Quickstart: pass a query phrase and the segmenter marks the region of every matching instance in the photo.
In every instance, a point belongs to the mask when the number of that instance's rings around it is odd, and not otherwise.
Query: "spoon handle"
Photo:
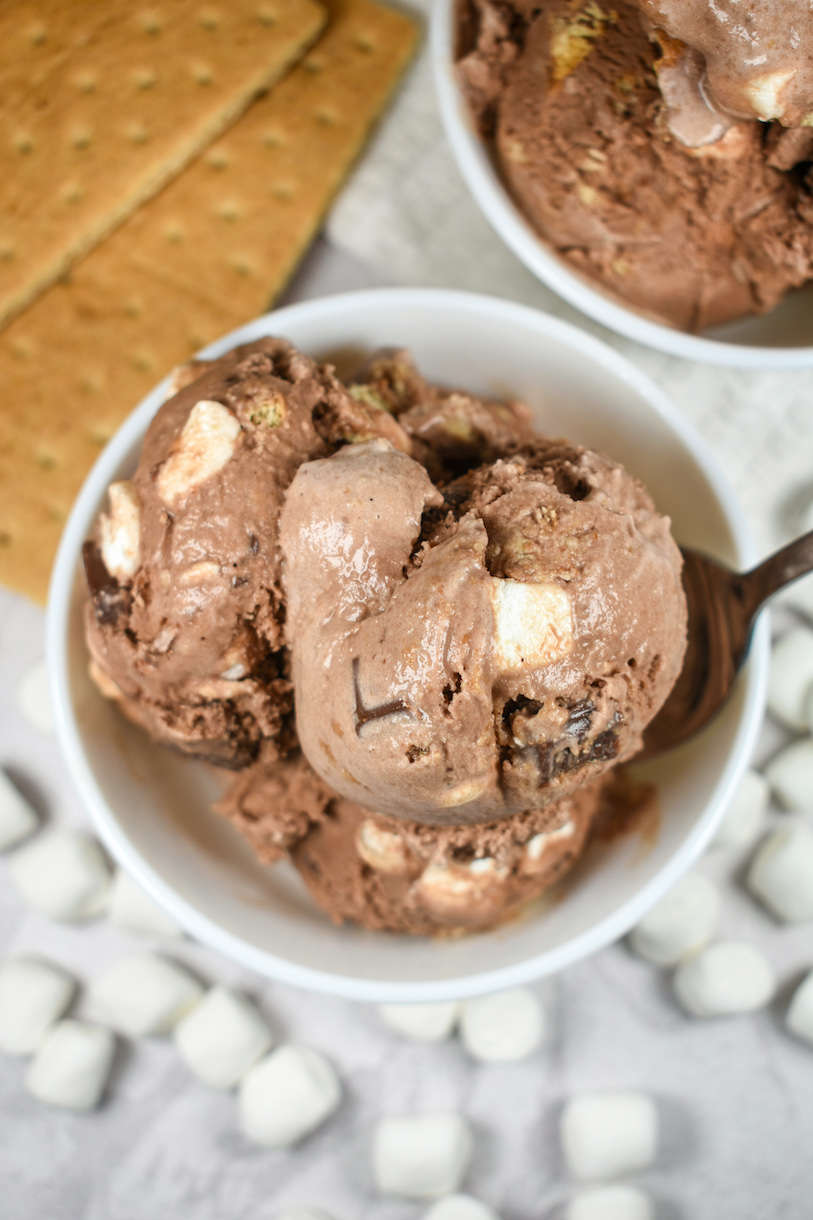
[[[813,530],[782,548],[756,567],[742,576],[742,588],[745,604],[744,609],[749,618],[753,617],[762,605],[773,595],[792,582],[813,570]]]

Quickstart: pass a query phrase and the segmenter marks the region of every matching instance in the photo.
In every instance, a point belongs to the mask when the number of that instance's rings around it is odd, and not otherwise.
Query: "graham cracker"
[[[281,292],[396,83],[415,45],[416,29],[406,17],[369,0],[329,0],[330,24],[307,58],[267,95],[257,101],[226,135],[80,263],[67,282],[54,286],[0,335],[0,544],[0,581],[43,602],[52,560],[69,507],[98,451],[142,396],[164,375],[211,340],[264,311]]]
[[[185,166],[248,107],[253,98],[278,79],[319,33],[326,15],[317,0],[160,0],[145,4],[124,0],[61,0],[5,0],[0,11],[0,326],[21,310]]]

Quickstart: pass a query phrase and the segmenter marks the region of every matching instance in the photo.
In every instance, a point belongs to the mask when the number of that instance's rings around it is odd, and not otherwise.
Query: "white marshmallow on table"
[[[242,1080],[239,1100],[241,1125],[244,1132],[254,1142],[269,1148],[288,1148],[304,1138],[325,1122],[337,1108],[341,1099],[341,1085],[333,1066],[318,1051],[299,1045],[286,1044],[280,1047],[251,1068]]]
[[[412,1038],[430,1041],[438,1041],[447,1037],[452,1031],[459,1017],[461,1007],[459,1002],[441,1002],[422,1004],[384,1004],[379,1006],[379,1012],[386,1023],[397,1032]]]
[[[67,1010],[76,993],[76,981],[62,968],[39,958],[21,956],[9,958],[0,965],[0,1050],[13,1054],[26,1055],[36,1050],[46,1032]]]
[[[765,956],[754,946],[746,942],[726,941],[712,944],[679,966],[673,978],[673,986],[679,1002],[690,1014],[700,1017],[725,1016],[754,1011],[768,1003],[775,989],[773,972]]]
[[[39,817],[30,804],[19,791],[4,771],[0,768],[0,851],[4,851],[14,846],[33,833],[39,827]]]
[[[813,812],[813,738],[805,738],[794,742],[782,749],[764,768],[764,773],[772,789],[784,806],[792,811],[803,812]]]
[[[454,1194],[440,1200],[432,1205],[424,1214],[422,1220],[501,1220],[496,1212],[481,1201],[471,1196],[462,1194]]]
[[[563,1110],[560,1126],[563,1149],[570,1170],[576,1177],[588,1180],[613,1178],[647,1168],[655,1158],[658,1141],[658,1113],[654,1102],[649,1096],[636,1092],[609,1092],[583,1095],[570,1100]]]
[[[797,1036],[813,1044],[813,971],[811,971],[795,991],[790,1003],[786,1016],[786,1023],[789,1030]]]
[[[31,1064],[26,1077],[26,1088],[37,1098],[52,1105],[75,1110],[89,1110],[98,1105],[108,1079],[115,1051],[115,1037],[111,1031],[77,1020],[67,1019],[60,1022],[50,1030]]]
[[[416,1199],[436,1198],[456,1192],[464,1179],[473,1153],[473,1136],[467,1120],[457,1113],[433,1113],[406,1117],[382,1119],[377,1125],[374,1138],[373,1161],[375,1179],[380,1192]]]
[[[108,904],[111,884],[111,872],[101,847],[95,838],[85,832],[67,829],[50,829],[14,854],[11,861],[11,874],[18,888],[26,900],[53,919],[66,922],[80,921],[101,914]]]
[[[769,784],[765,777],[755,770],[747,770],[743,776],[732,797],[723,819],[712,841],[712,847],[733,847],[742,846],[752,841],[763,826],[769,801]]]
[[[126,1036],[135,1037],[161,1035],[169,1032],[179,1019],[197,1003],[203,993],[203,986],[185,967],[174,961],[156,954],[146,952],[126,957],[116,963],[96,979],[89,988],[88,998],[94,1016]]]
[[[461,1038],[468,1052],[478,1060],[489,1063],[514,1062],[526,1058],[538,1048],[544,1035],[544,1013],[540,1002],[533,992],[525,988],[515,988],[465,1002],[460,1023]]]
[[[570,1201],[566,1213],[566,1220],[653,1220],[654,1212],[651,1200],[648,1195],[636,1188],[620,1184],[615,1184],[580,1192]]]
[[[181,937],[184,931],[124,870],[119,870],[116,874],[113,884],[109,913],[111,921],[123,930],[145,936],[166,937]]]
[[[720,903],[718,890],[703,874],[693,873],[686,876],[652,909],[630,933],[629,944],[637,955],[657,965],[666,966],[674,965],[706,944],[712,935],[718,918]]]
[[[799,923],[813,920],[813,834],[801,824],[793,824],[776,830],[767,837],[758,850],[749,868],[747,882],[749,889],[775,916],[788,923]]]
[[[767,698],[768,708],[774,718],[787,727],[798,732],[806,729],[805,708],[806,698],[813,684],[813,631],[804,625],[792,629],[781,636],[774,644],[771,656]]]
[[[215,986],[175,1025],[174,1036],[180,1054],[192,1072],[212,1088],[227,1089],[233,1087],[255,1062],[269,1050],[273,1041],[269,1028],[257,1009],[244,995],[222,986]]]
[[[47,670],[45,661],[41,660],[32,665],[24,674],[18,689],[18,699],[20,708],[27,721],[34,727],[43,732],[52,733],[54,729],[53,713],[51,704]]]

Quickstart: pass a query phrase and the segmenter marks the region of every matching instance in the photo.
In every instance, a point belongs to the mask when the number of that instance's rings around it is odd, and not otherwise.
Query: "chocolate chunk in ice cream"
[[[313,768],[341,796],[384,815],[441,826],[485,823],[550,803],[596,778],[640,748],[642,731],[664,701],[680,669],[687,634],[680,553],[646,491],[618,465],[589,451],[540,440],[512,456],[465,475],[439,492],[420,465],[384,441],[367,442],[302,466],[288,491],[280,528],[299,743]]]

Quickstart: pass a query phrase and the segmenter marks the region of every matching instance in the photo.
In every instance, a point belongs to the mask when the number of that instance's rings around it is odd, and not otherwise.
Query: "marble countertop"
[[[188,940],[172,942],[171,953],[194,966],[204,979],[235,984],[256,998],[278,1036],[314,1045],[334,1060],[345,1086],[344,1104],[328,1124],[293,1152],[270,1152],[251,1146],[239,1133],[234,1095],[216,1093],[191,1079],[168,1039],[121,1045],[105,1103],[86,1117],[50,1110],[24,1092],[24,1063],[0,1054],[0,1218],[12,1220],[269,1220],[286,1205],[317,1206],[337,1220],[419,1220],[423,1206],[376,1195],[371,1172],[372,1130],[379,1115],[461,1109],[474,1124],[478,1149],[465,1186],[509,1220],[556,1220],[573,1187],[562,1163],[556,1126],[562,1102],[575,1092],[604,1088],[641,1088],[656,1097],[662,1121],[661,1149],[655,1166],[639,1179],[656,1200],[658,1220],[802,1220],[813,1212],[813,1051],[785,1033],[782,1020],[791,988],[813,964],[813,934],[809,927],[780,927],[748,898],[741,886],[742,856],[716,852],[700,863],[724,888],[721,934],[748,937],[767,951],[781,984],[775,1002],[755,1016],[712,1022],[690,1021],[677,1009],[665,977],[618,944],[536,986],[548,1014],[549,1033],[542,1050],[522,1065],[488,1067],[474,1063],[455,1040],[437,1045],[408,1042],[388,1030],[374,1009],[265,982]],[[408,134],[399,144],[387,126],[369,152],[287,295],[287,301],[372,285],[409,282],[436,283],[514,296],[572,319],[600,334],[656,379],[700,430],[731,480],[760,549],[767,550],[794,532],[794,513],[813,488],[813,403],[810,372],[736,372],[685,363],[620,340],[576,315],[528,276],[486,227],[439,148],[436,116],[427,110],[416,127],[404,128],[403,107],[429,107],[420,63],[391,120]],[[49,823],[87,824],[53,737],[31,727],[18,713],[17,691],[22,675],[43,652],[43,615],[22,599],[0,590],[0,763],[22,785]],[[101,920],[84,928],[56,925],[24,905],[10,882],[7,859],[0,858],[0,955],[33,950],[64,964],[86,982],[119,956],[143,945]],[[452,200],[457,226],[482,253],[474,273],[469,248],[439,260],[420,235]],[[381,189],[402,171],[406,159],[415,172],[397,194]],[[767,724],[759,749],[761,759],[774,751],[781,737]],[[364,201],[369,201],[369,224],[358,223]]]

